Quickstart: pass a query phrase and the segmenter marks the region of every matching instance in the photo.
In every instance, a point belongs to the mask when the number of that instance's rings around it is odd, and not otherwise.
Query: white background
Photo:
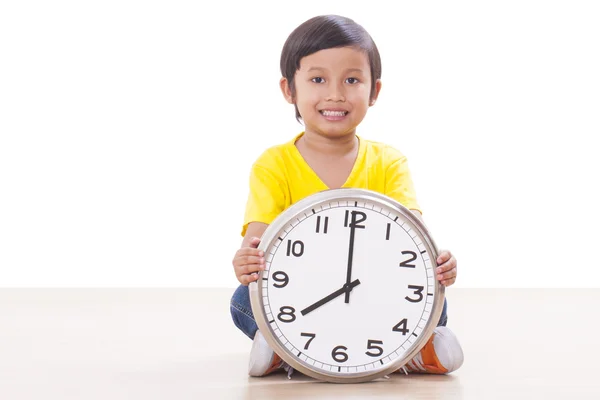
[[[410,2],[346,1],[260,2],[124,1],[3,2],[0,6],[0,286],[183,286],[236,287],[231,260],[239,245],[250,165],[265,148],[288,140],[302,129],[278,89],[280,50],[289,33],[307,18],[332,12],[353,18],[371,33],[383,57],[383,91],[358,131],[363,137],[393,144],[408,157],[425,220],[439,246],[450,249],[459,261],[458,287],[599,287],[600,265],[597,255],[599,212],[597,139],[600,131],[600,6],[595,1]]]

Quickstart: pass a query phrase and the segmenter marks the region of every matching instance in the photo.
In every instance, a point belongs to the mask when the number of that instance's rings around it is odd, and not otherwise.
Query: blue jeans
[[[252,340],[258,328],[253,315],[249,295],[249,290],[248,286],[240,285],[235,291],[231,299],[230,308],[231,313],[234,324],[247,336]],[[439,320],[437,326],[446,326],[447,322],[447,302],[445,298],[442,312]]]

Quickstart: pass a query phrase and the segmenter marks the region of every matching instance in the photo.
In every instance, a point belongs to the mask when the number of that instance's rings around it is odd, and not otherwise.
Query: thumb
[[[250,247],[254,248],[258,248],[259,245],[261,240],[257,237],[252,237],[249,243]]]

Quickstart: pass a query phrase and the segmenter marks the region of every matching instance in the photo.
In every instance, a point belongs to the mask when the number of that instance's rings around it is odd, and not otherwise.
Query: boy
[[[286,143],[267,149],[254,163],[250,177],[250,190],[242,231],[243,241],[232,262],[240,285],[234,294],[231,303],[231,312],[235,325],[253,340],[249,368],[250,376],[264,376],[280,368],[292,371],[269,347],[258,329],[252,313],[247,285],[258,279],[258,272],[265,268],[264,254],[257,249],[262,235],[270,223],[288,207],[303,198],[323,190],[344,187],[364,188],[380,192],[400,202],[422,220],[406,159],[398,150],[384,144],[362,139],[356,133],[356,129],[365,116],[369,107],[374,105],[381,89],[381,62],[377,47],[368,33],[359,25],[345,17],[330,15],[312,18],[299,26],[290,34],[282,50],[280,86],[285,99],[295,106],[297,120],[304,122],[305,130]],[[454,334],[447,327],[446,301],[441,317],[433,334],[419,354],[406,364],[403,371],[443,374],[457,370],[464,360],[462,350]],[[450,251],[442,250],[438,257],[437,279],[445,286],[453,285],[457,274],[457,261]]]

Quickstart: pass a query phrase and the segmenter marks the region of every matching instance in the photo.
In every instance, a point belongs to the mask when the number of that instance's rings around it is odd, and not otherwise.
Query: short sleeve
[[[249,184],[249,192],[241,235],[244,236],[250,222],[261,222],[269,225],[286,207],[286,193],[284,180],[279,178],[270,170],[258,164],[254,164],[251,170]]]
[[[410,209],[421,211],[420,207],[417,202],[416,194],[411,176],[406,157],[401,155],[390,163],[386,171],[385,182],[385,194],[399,202],[404,206]]]

